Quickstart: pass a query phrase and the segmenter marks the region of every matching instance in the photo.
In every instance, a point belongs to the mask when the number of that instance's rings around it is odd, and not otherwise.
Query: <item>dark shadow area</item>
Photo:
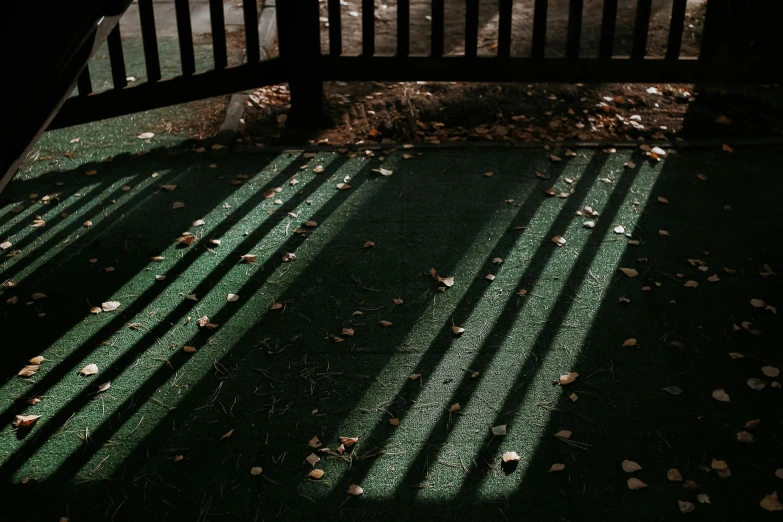
[[[773,341],[782,333],[776,313],[749,305],[751,298],[779,305],[782,266],[779,149],[742,149],[732,154],[684,149],[654,167],[638,154],[631,170],[599,151],[556,165],[536,152],[436,151],[396,165],[390,178],[378,176],[379,160],[369,159],[351,178],[352,189],[321,197],[318,189],[341,180],[339,157],[281,208],[291,211],[312,199],[315,231],[281,236],[268,262],[238,277],[237,258],[269,235],[287,214],[278,211],[234,246],[226,261],[200,276],[193,289],[200,297],[219,287],[244,297],[208,315],[216,330],[198,330],[184,343],[196,347],[196,355],[177,350],[141,377],[131,395],[105,399],[120,402],[90,430],[88,441],[68,453],[46,479],[6,485],[8,492],[25,498],[46,492],[51,503],[33,515],[17,505],[6,512],[17,521],[69,515],[74,519],[241,520],[322,518],[330,520],[461,519],[669,520],[679,516],[677,500],[695,503],[695,517],[737,521],[759,511],[758,500],[774,490],[781,395],[759,368],[783,364]],[[423,445],[401,445],[388,418],[415,424],[423,386],[440,386],[427,380],[457,341],[449,329],[482,309],[494,288],[482,275],[497,271],[492,258],[510,256],[522,233],[544,215],[546,225],[524,268],[505,261],[519,284],[504,296],[482,344],[464,346],[462,368],[439,401],[437,418]],[[3,465],[4,480],[59,437],[77,437],[64,427],[72,415],[101,409],[94,392],[85,387],[33,432]],[[124,372],[156,347],[181,317],[200,314],[199,304],[184,299],[99,374],[121,388]],[[586,243],[575,252],[551,244],[552,235],[575,235],[584,219],[575,213],[592,202],[587,192],[615,174]],[[308,442],[315,434],[330,450],[316,467],[327,471],[320,482],[308,482]],[[84,345],[83,351],[139,313],[153,298],[143,295]],[[353,498],[345,494],[348,485],[377,479],[387,473],[399,486]],[[356,415],[366,417],[366,428],[351,459],[335,453],[337,437],[354,435]],[[502,365],[515,369],[513,383],[479,398],[477,389]],[[484,402],[488,413],[473,441],[450,439]],[[564,281],[547,306],[536,302],[554,282],[543,278],[549,265],[570,259],[557,277]],[[542,328],[530,339],[515,345],[519,318],[543,314]],[[735,435],[750,419],[761,418],[754,445],[739,443]],[[427,272],[432,266],[442,275],[456,275],[457,286],[441,294]],[[568,175],[579,180],[568,199],[546,198],[545,189],[559,190]],[[287,181],[299,167],[295,163],[269,181],[259,180],[258,193]],[[480,448],[453,464],[441,454],[452,446]],[[698,492],[665,478],[672,467],[701,486]],[[611,229],[639,215],[627,232],[642,243],[635,247]],[[219,230],[237,229],[249,208],[237,207]],[[713,458],[727,461],[733,477],[720,479],[710,467]],[[577,381],[562,388],[549,384],[567,370],[580,372]],[[524,457],[518,466],[500,466],[500,454],[513,449]],[[62,375],[55,368],[36,385],[40,396]],[[390,363],[399,366],[400,382],[380,380]],[[199,254],[190,247],[176,265],[179,273]],[[625,482],[630,476],[643,480],[650,488],[630,492]],[[211,209],[224,200],[220,193],[197,199]],[[376,411],[356,410],[375,389]],[[718,402],[710,396],[717,387],[731,394],[731,403]],[[762,378],[767,388],[755,392],[745,384],[749,377]],[[551,436],[560,429],[572,430],[572,445]],[[627,458],[643,468],[629,475],[619,465]],[[507,423],[508,436],[492,436],[490,427]],[[465,416],[450,415],[447,406],[459,401]],[[436,332],[430,341],[416,336],[417,327]],[[639,277],[628,278],[615,267],[634,267]],[[286,251],[298,254],[292,264],[280,261]],[[697,502],[699,492],[710,495],[711,505]],[[564,471],[549,473],[552,463],[565,463]],[[264,467],[261,476],[250,475],[251,466]],[[527,298],[513,294],[520,286],[528,290]],[[70,369],[83,354],[61,364]],[[630,337],[639,340],[636,346],[622,347]],[[678,385],[678,396],[661,390]],[[199,355],[207,364],[193,369]]]

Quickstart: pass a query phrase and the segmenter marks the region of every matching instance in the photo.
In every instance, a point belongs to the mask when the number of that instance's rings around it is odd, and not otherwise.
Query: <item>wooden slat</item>
[[[397,13],[397,56],[401,57],[408,56],[410,51],[410,0],[398,0]]]
[[[512,13],[512,0],[500,0],[499,3],[498,40],[498,56],[506,58],[510,57],[511,51]]]
[[[567,40],[566,45],[566,57],[573,59],[578,58],[580,50],[583,7],[583,0],[570,0]]]
[[[631,56],[633,58],[645,58],[648,38],[650,16],[651,14],[652,0],[638,0],[637,7]]]
[[[543,58],[545,53],[546,39],[547,14],[548,8],[548,0],[535,0],[533,27],[532,46],[532,57],[537,58]]]
[[[258,13],[256,0],[243,0],[243,15],[245,31],[246,55],[246,62],[253,63],[260,61],[260,48],[258,28]]]
[[[374,55],[375,49],[375,37],[374,14],[374,0],[362,0],[362,56],[370,56]]]
[[[107,40],[113,84],[114,89],[121,89],[127,86],[127,74],[124,60],[124,56],[121,37],[120,28],[118,23],[113,30],[108,34]]]
[[[175,0],[175,10],[179,45],[182,73],[185,75],[190,75],[195,73],[195,62],[189,2],[188,0]]]
[[[227,52],[226,41],[225,24],[222,0],[210,0],[209,7],[212,36],[213,56],[214,65],[215,69],[222,69],[227,67]]]
[[[477,56],[477,47],[479,18],[479,0],[466,0],[465,25],[465,55],[468,57],[473,57]]]
[[[144,52],[147,77],[147,81],[152,82],[160,81],[161,77],[160,64],[157,43],[154,14],[152,0],[138,0],[138,8],[141,27],[143,48]]]
[[[444,50],[444,0],[432,0],[431,7],[431,48],[430,55],[433,57],[443,56]]]
[[[666,55],[666,59],[677,60],[680,56],[686,9],[687,5],[687,0],[673,0],[670,23]]]
[[[341,13],[340,0],[328,0],[329,37],[329,51],[332,56],[340,56],[342,52]]]
[[[610,58],[613,56],[617,11],[617,0],[604,0],[602,19],[599,56],[603,58]]]
[[[89,64],[87,64],[79,75],[77,79],[78,93],[79,96],[89,96],[92,92],[92,87],[90,74],[89,69]]]

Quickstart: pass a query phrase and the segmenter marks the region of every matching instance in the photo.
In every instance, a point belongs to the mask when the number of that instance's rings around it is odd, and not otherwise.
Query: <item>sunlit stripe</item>
[[[121,302],[127,301],[126,297],[131,295],[136,296],[148,292],[157,292],[154,285],[159,284],[154,276],[158,274],[164,275],[167,271],[178,275],[177,264],[167,265],[150,262],[150,272],[142,269],[138,275],[115,292],[114,296],[106,296],[107,301],[113,298]],[[31,386],[26,382],[11,379],[2,389],[0,396],[0,403],[4,411],[13,404],[17,395],[25,395]],[[41,354],[51,361],[65,360],[68,355],[79,348],[67,340],[68,333]],[[199,234],[208,234],[218,226],[225,217],[225,211],[220,203],[204,217],[205,225],[200,229]],[[258,186],[254,184],[247,184],[240,187],[225,200],[236,207],[257,194]],[[257,177],[261,179],[274,177],[276,170],[289,164],[292,158],[278,158],[282,160],[268,165]],[[94,316],[86,316],[83,322],[92,322],[91,334],[99,330],[108,322],[112,320],[112,316],[108,314]],[[214,256],[204,257],[203,263],[211,263],[224,259],[231,251],[231,247],[227,242],[223,249],[214,249]],[[258,205],[253,211],[258,214],[258,224],[262,224],[269,215],[266,211],[268,206]],[[67,400],[69,393],[52,396],[52,401],[47,401],[48,405],[55,404],[61,405]],[[36,381],[40,381],[54,367],[44,364],[36,375]],[[79,363],[70,369],[74,373],[85,364],[94,362],[92,353],[84,364]],[[169,249],[170,257],[176,258],[177,246],[172,237],[172,245]],[[176,285],[182,286],[182,281],[174,281],[174,285],[167,287],[167,294],[175,288],[182,291],[188,288],[180,289]],[[156,307],[155,300],[151,305],[139,315],[147,323],[147,317],[143,315]],[[101,233],[110,234],[113,229],[109,228]],[[128,338],[136,336],[126,334]]]
[[[435,297],[435,302],[424,311],[418,321],[411,328],[402,345],[413,344],[419,348],[419,364],[427,354],[428,349],[442,332],[442,325],[447,324],[473,282],[486,276],[479,270],[495,255],[493,250],[503,234],[507,233],[512,216],[496,215],[488,219],[479,237],[494,238],[487,244],[480,247],[485,257],[472,258],[467,251],[457,263],[453,273],[457,282],[449,291],[449,300],[444,304]],[[422,377],[423,389],[416,401],[417,405],[438,404],[433,407],[415,408],[408,412],[397,412],[405,415],[400,426],[386,446],[390,448],[405,448],[399,443],[431,428],[421,418],[431,413],[438,416],[443,410],[443,390],[449,388],[443,383],[464,372],[448,366],[470,367],[469,359],[463,356],[467,348],[479,346],[475,336],[466,334],[463,338],[454,341],[442,357],[434,372]],[[525,229],[520,235],[503,265],[496,272],[496,279],[487,288],[482,297],[476,297],[479,302],[485,299],[505,298],[519,289],[516,279],[541,243],[541,239],[550,226],[549,220],[537,210]],[[369,412],[376,412],[379,423],[384,414],[378,403],[378,397],[387,396],[390,402],[409,379],[409,375],[401,375],[399,364],[392,358],[379,372],[376,381],[385,385],[372,385],[341,424],[353,427],[352,436],[366,437],[377,424],[368,421]],[[383,489],[392,491],[405,474],[404,455],[394,477],[387,474],[376,479],[384,483]],[[485,324],[485,317],[474,314],[463,323],[468,331],[491,330],[492,325]],[[585,165],[574,163],[566,167],[560,178],[577,177]],[[323,485],[316,489],[308,489],[307,494],[317,497],[328,495],[329,489]],[[564,199],[552,199],[542,204],[562,208]],[[405,359],[405,366],[411,366],[409,354]],[[343,486],[337,480],[334,487]],[[523,199],[518,193],[513,198]],[[465,318],[453,317],[458,321]],[[373,481],[368,475],[366,481]],[[415,450],[409,454],[415,456]]]
[[[262,305],[257,301],[266,300],[266,296],[248,295],[235,315],[215,332],[217,336],[232,339],[239,337],[262,318],[258,311],[267,309],[268,303]],[[155,402],[142,406],[143,411],[132,418],[144,417],[150,421],[137,429],[129,418],[123,426],[128,432],[117,431],[116,436],[123,439],[129,452],[133,444],[150,432],[155,426],[154,417],[167,413]],[[289,221],[283,220],[265,237],[260,238],[253,250],[264,247],[255,264],[262,265],[294,233]],[[242,295],[241,289],[229,289],[216,282],[212,290],[206,296],[199,296],[198,308],[215,314],[224,306],[237,306],[237,304],[226,304],[227,292],[234,291]],[[214,358],[224,355],[203,347],[186,364],[181,371],[201,376],[213,369]],[[112,384],[112,390],[124,397],[131,397],[136,387],[131,384],[138,374],[138,368],[132,367],[124,370]],[[181,347],[194,333],[173,327],[155,346],[162,352],[161,358],[166,356],[169,342]],[[320,225],[317,233],[330,238],[350,219],[350,215],[334,213]],[[320,248],[316,243],[306,241],[297,251],[300,261],[287,265],[297,273],[307,269],[307,259],[317,254]],[[338,194],[333,181],[341,180],[343,176],[357,170],[363,164],[363,160],[358,159],[348,165],[344,166],[333,176],[333,180],[318,188],[316,193]],[[192,286],[192,282],[200,270],[195,264],[167,291],[187,293]],[[62,453],[62,447],[57,449],[45,444],[32,460],[44,459],[48,462],[62,462],[68,455]],[[346,203],[360,204],[380,188],[381,184],[374,184],[368,188],[356,191],[347,198]],[[304,201],[296,210],[299,215],[297,220],[305,220],[317,212],[319,207],[307,205]],[[254,212],[258,215],[249,215],[244,219],[255,226],[262,224],[267,208],[259,206]],[[144,333],[129,332],[124,336],[129,348],[144,338]],[[121,401],[113,403],[106,402],[100,405],[107,418],[117,411]],[[156,307],[154,302],[136,317],[143,322]],[[34,469],[34,464],[26,464],[14,475],[21,478]],[[240,224],[231,229],[242,241],[244,226]],[[216,265],[219,260],[212,257],[203,262],[211,266]],[[183,324],[185,317],[175,319],[174,325]],[[67,378],[57,385],[68,389]],[[233,270],[247,270],[247,265],[239,265]],[[69,423],[75,430],[78,425],[76,418]],[[324,164],[329,163],[322,157],[319,163]],[[95,401],[89,407],[98,407]],[[277,246],[270,248],[270,241]],[[193,270],[193,277],[186,277]],[[230,245],[224,250],[230,253]],[[160,369],[159,365],[151,371]],[[78,445],[71,449],[77,451]]]

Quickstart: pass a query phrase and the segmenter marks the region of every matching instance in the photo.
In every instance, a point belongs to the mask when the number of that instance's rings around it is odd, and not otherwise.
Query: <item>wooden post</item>
[[[289,88],[291,96],[291,112],[288,119],[288,125],[302,127],[316,127],[323,126],[325,121],[323,110],[323,85],[320,75],[321,60],[319,10],[318,0],[277,0],[276,9],[277,13],[279,50],[281,59],[286,62],[289,76]]]

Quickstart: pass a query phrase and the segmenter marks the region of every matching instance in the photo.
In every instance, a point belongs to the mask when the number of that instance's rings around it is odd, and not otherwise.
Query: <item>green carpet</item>
[[[779,487],[781,389],[761,368],[782,366],[778,311],[783,264],[780,149],[686,150],[655,163],[632,151],[576,150],[576,156],[554,164],[544,149],[482,148],[403,150],[351,158],[335,153],[203,151],[177,136],[141,141],[132,126],[115,139],[98,137],[79,159],[38,162],[9,185],[0,213],[0,242],[7,241],[0,280],[11,281],[0,293],[3,383],[0,399],[0,469],[5,491],[17,499],[3,505],[2,520],[302,520],[306,519],[671,520],[681,516],[677,501],[693,502],[692,519],[733,521],[772,517],[758,502]],[[40,355],[46,359],[31,378],[15,376],[29,358]],[[11,424],[17,414],[42,416],[30,430],[15,430]],[[753,443],[739,442],[736,434],[757,417]],[[732,476],[723,479],[711,467],[714,459],[726,461]],[[502,453],[517,452],[518,466],[501,467]],[[89,310],[113,300],[120,308],[94,315]],[[340,437],[359,437],[355,445],[339,454]],[[448,289],[429,274],[431,269],[455,282]],[[559,387],[558,377],[578,371],[576,382]],[[323,478],[309,479],[313,452]],[[626,481],[634,476],[649,487],[630,491]],[[176,241],[185,231],[197,236],[190,247]],[[768,385],[757,392],[745,383],[753,376]],[[98,374],[83,378],[78,371],[95,362]],[[673,467],[691,484],[666,480]],[[627,459],[643,468],[628,474],[620,465]],[[345,493],[352,483],[365,489],[357,498]],[[715,389],[725,389],[731,402],[713,399]],[[62,147],[69,134],[47,136]],[[507,425],[506,435],[493,435],[492,427]],[[629,278],[618,268],[634,268],[639,276]],[[569,440],[553,436],[561,430],[573,432]],[[321,448],[307,445],[317,435]],[[662,388],[679,386],[678,396]],[[599,214],[587,218],[585,205]]]

